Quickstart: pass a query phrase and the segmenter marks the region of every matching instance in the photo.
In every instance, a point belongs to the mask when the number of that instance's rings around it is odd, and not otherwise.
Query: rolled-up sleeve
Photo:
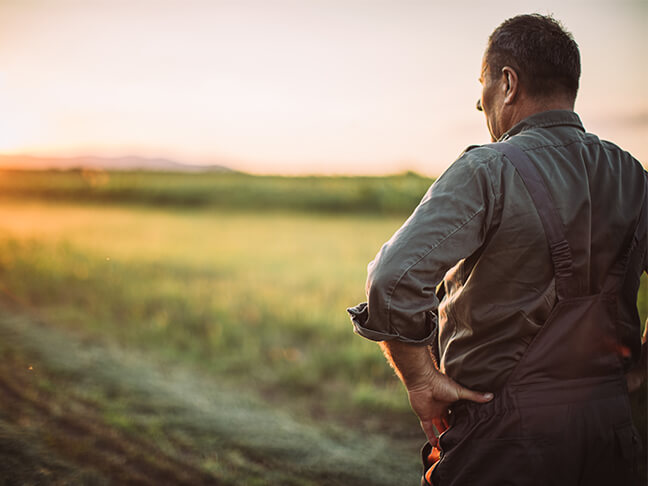
[[[477,148],[464,153],[429,189],[416,209],[403,225],[381,249],[374,260],[369,264],[366,291],[368,301],[348,309],[356,333],[373,341],[395,340],[423,345],[435,342],[437,334],[437,310],[439,303],[435,290],[447,271],[461,260],[473,254],[484,242],[493,218],[494,207],[499,191],[498,177],[492,167],[500,156],[493,149]]]

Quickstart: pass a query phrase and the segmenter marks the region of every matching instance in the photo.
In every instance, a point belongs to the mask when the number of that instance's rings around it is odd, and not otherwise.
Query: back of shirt
[[[557,302],[552,262],[540,217],[524,184],[513,165],[495,149],[485,146],[469,149],[432,185],[405,224],[386,242],[368,267],[367,302],[349,309],[356,333],[374,341],[395,340],[439,348],[441,369],[464,386],[477,390],[497,391],[506,380]],[[586,132],[575,112],[560,110],[534,114],[517,124],[501,138],[525,151],[545,181],[562,221],[572,253],[575,286],[570,295],[599,294],[607,274],[629,245],[646,199],[647,177],[645,170],[629,153]],[[628,267],[619,303],[619,334],[627,365],[639,358],[640,328],[636,305],[640,274],[647,268],[645,231]],[[436,288],[441,281],[445,292],[441,303]]]
[[[444,280],[446,295],[439,307],[439,345],[442,369],[462,384],[475,389],[496,390],[502,386],[555,305],[556,297],[553,269],[545,234],[536,209],[518,173],[508,160],[487,146],[472,149],[462,156],[488,165],[493,196],[485,201],[490,219],[485,221],[483,243],[473,252],[457,263],[446,275]],[[575,288],[571,295],[589,295],[600,292],[606,276],[631,243],[646,196],[646,172],[638,162],[618,147],[585,132],[575,113],[558,111],[537,114],[516,125],[504,138],[524,151],[538,170],[548,188],[561,219],[572,251]],[[636,301],[639,277],[646,267],[646,234],[640,241],[640,261],[630,262],[619,306],[619,327],[623,346],[628,350],[627,362],[638,358],[640,340]],[[462,238],[472,237],[467,232]]]

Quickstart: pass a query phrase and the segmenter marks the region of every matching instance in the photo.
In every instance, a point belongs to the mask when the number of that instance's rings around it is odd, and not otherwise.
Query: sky
[[[582,59],[581,89],[575,107],[588,130],[625,148],[647,165],[648,157],[648,0],[469,1],[357,0],[203,0],[0,0],[0,153],[57,156],[90,155],[164,157],[192,164],[223,164],[235,169],[264,174],[380,174],[413,170],[426,175],[440,175],[468,145],[490,142],[483,115],[474,109],[481,90],[478,80],[482,55],[489,34],[503,20],[520,13],[551,13],[571,31],[580,47]]]

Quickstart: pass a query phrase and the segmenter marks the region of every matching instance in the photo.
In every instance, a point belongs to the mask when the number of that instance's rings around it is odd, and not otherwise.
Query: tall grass
[[[367,410],[401,418],[400,424],[413,424],[412,433],[418,433],[402,390],[375,345],[353,335],[344,309],[362,300],[365,266],[379,246],[400,224],[401,218],[315,216],[281,213],[231,213],[218,210],[168,211],[145,208],[83,208],[75,205],[5,204],[0,210],[0,220],[5,220],[4,237],[0,239],[0,274],[5,294],[52,326],[71,330],[87,338],[116,340],[123,345],[143,348],[174,361],[187,362],[259,390],[271,400],[293,401],[310,412],[353,418],[365,416]],[[366,426],[377,425],[376,417],[366,416]]]

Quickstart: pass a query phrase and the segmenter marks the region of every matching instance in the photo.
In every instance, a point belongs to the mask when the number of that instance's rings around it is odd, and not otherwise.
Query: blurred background
[[[289,485],[418,484],[418,450],[424,439],[402,388],[375,345],[354,335],[344,309],[363,300],[366,264],[405,219],[431,184],[469,144],[490,142],[483,115],[475,110],[482,54],[489,34],[503,20],[520,13],[552,13],[572,32],[581,49],[583,73],[576,109],[588,130],[623,147],[645,163],[648,158],[647,50],[648,4],[647,0],[479,1],[338,1],[0,0],[0,336],[0,476],[9,484],[265,484]],[[646,387],[633,399],[637,424],[646,438]],[[648,287],[644,279],[638,304],[644,322],[648,309]]]

